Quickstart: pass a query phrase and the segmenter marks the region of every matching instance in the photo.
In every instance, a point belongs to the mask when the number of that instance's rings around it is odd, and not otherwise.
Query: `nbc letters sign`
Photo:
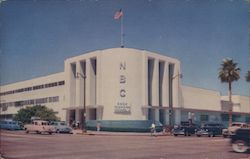
[[[119,69],[121,73],[120,72],[119,78],[119,82],[120,86],[119,95],[121,101],[118,101],[115,106],[114,108],[114,112],[116,113],[123,114],[130,114],[131,112],[131,107],[126,101],[127,93],[126,89],[127,79],[125,74],[126,72],[126,62],[120,62]]]

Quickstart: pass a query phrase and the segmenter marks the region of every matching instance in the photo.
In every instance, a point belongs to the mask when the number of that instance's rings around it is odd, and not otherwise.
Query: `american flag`
[[[115,13],[114,18],[116,20],[120,19],[123,15],[122,9],[121,9]]]

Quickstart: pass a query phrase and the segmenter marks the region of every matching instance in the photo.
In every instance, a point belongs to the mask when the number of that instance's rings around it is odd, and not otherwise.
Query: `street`
[[[79,134],[75,135],[69,134],[57,134],[49,135],[45,134],[41,135],[35,134],[25,134],[23,131],[13,132],[6,131],[1,133],[1,148],[2,156],[7,159],[75,159],[240,159],[247,158],[249,154],[240,154],[233,152],[229,143],[229,139],[225,139],[221,137],[198,137],[194,136],[188,137],[180,136],[176,137],[170,136],[159,136],[155,137],[147,135],[83,135]]]

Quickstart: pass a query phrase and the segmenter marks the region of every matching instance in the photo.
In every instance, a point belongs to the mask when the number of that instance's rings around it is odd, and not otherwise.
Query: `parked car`
[[[195,133],[198,128],[199,127],[195,124],[192,124],[188,122],[180,122],[182,123],[178,126],[174,127],[173,131],[172,132],[173,135],[176,136],[180,135],[189,136],[193,134],[195,134]]]
[[[196,131],[196,134],[198,137],[203,136],[213,137],[217,135],[222,135],[222,131],[224,127],[223,124],[217,123],[206,123],[202,125],[200,129]]]
[[[0,120],[0,129],[13,130],[21,130],[22,129],[18,122],[13,120],[8,119],[10,120],[4,119],[6,120]]]
[[[238,128],[232,136],[231,134],[231,140],[232,148],[235,152],[242,153],[246,152],[250,147],[250,128],[239,128],[239,130]]]
[[[72,128],[71,128],[68,126],[67,126],[66,122],[62,121],[58,121],[56,122],[52,122],[53,127],[54,126],[56,134],[57,133],[72,133]]]
[[[28,124],[24,125],[24,130],[25,128],[26,133],[33,132],[35,132],[39,134],[44,133],[53,134],[51,133],[55,132],[54,126],[48,124],[50,123],[48,121],[40,120],[33,120],[31,124]]]
[[[246,123],[242,122],[233,122],[231,126],[226,129],[223,129],[222,132],[223,137],[227,137],[233,135],[237,129],[242,128],[247,128],[250,126]]]

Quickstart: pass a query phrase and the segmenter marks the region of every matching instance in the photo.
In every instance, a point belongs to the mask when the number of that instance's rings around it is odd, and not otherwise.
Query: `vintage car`
[[[196,131],[196,136],[201,137],[199,136],[204,136],[213,137],[217,135],[222,135],[222,130],[224,127],[222,124],[218,123],[204,123],[206,124],[202,124],[201,128]]]
[[[21,130],[22,128],[18,122],[13,120],[8,119],[10,120],[4,119],[6,120],[0,120],[0,129],[11,130]]]
[[[72,133],[72,128],[71,128],[68,126],[67,126],[66,122],[62,121],[55,121],[57,122],[52,122],[51,125],[53,125],[55,129],[55,132],[58,133]]]
[[[192,136],[190,135],[195,134],[195,133],[198,128],[198,126],[192,123],[192,124],[188,122],[181,122],[181,124],[177,126],[176,125],[172,131],[172,134],[175,136],[181,135],[188,136]]]
[[[246,123],[242,122],[233,122],[231,126],[226,129],[223,129],[222,132],[223,137],[225,137],[225,138],[234,134],[237,129],[242,128],[247,128],[250,126]]]
[[[48,121],[40,120],[33,120],[31,124],[28,124],[24,125],[24,130],[25,128],[26,133],[33,132],[35,132],[39,134],[44,133],[53,134],[51,133],[55,132],[55,130],[54,126],[48,124],[50,123]]]
[[[231,140],[232,148],[235,152],[242,153],[246,152],[250,147],[250,128],[240,128],[236,130],[234,134],[231,135]]]

